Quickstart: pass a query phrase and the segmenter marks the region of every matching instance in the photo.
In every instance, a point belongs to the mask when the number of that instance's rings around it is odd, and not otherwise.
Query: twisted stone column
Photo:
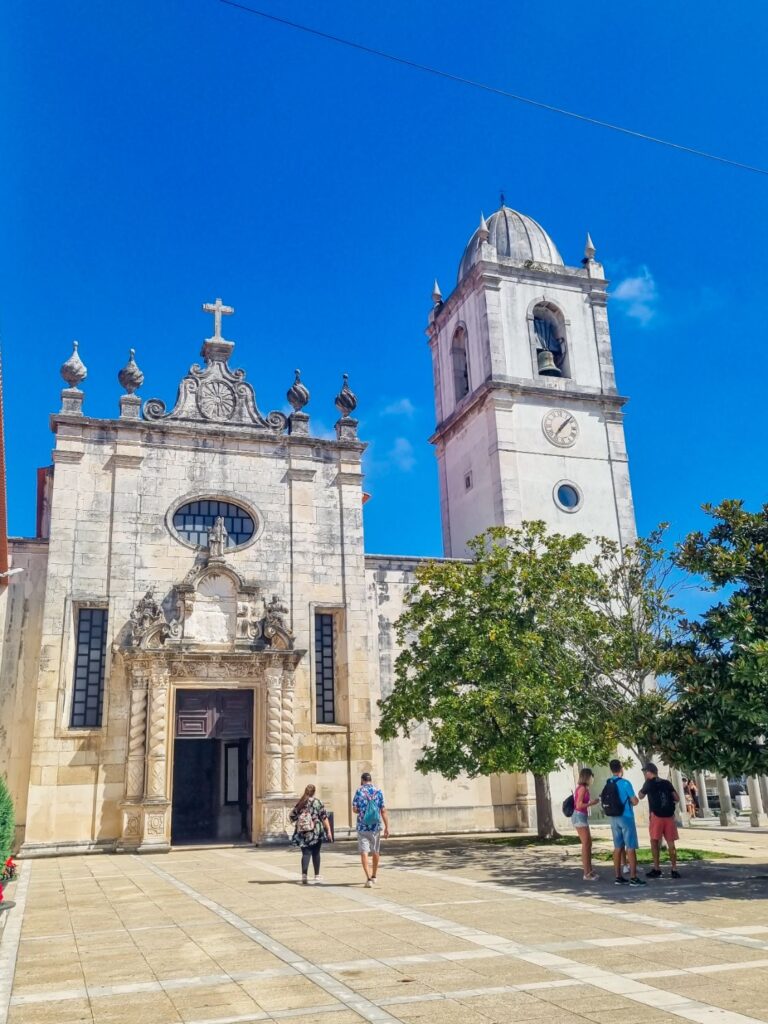
[[[280,795],[282,788],[282,779],[281,756],[282,752],[281,737],[282,700],[281,689],[281,670],[269,668],[266,673],[267,686],[266,695],[266,797]]]
[[[132,681],[129,726],[126,784],[126,800],[139,801],[144,794],[147,714],[147,697],[148,679],[146,675],[137,675]]]
[[[167,748],[168,682],[167,671],[162,669],[153,674],[152,684],[149,695],[149,724],[147,762],[146,796],[150,798],[166,798]]]
[[[294,703],[294,691],[295,681],[293,672],[285,671],[282,680],[281,731],[282,779],[282,791],[287,794],[292,793],[294,788],[295,760]]]

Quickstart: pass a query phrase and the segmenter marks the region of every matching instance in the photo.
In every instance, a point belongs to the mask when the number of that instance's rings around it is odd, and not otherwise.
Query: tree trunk
[[[559,838],[559,834],[555,828],[553,819],[549,781],[549,776],[534,774],[534,778],[536,802],[538,838],[545,840]]]

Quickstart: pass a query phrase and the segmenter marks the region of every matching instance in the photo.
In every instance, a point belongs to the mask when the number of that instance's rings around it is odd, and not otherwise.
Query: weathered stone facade
[[[350,801],[361,771],[371,770],[384,786],[395,832],[527,828],[535,819],[533,786],[525,777],[447,781],[413,771],[423,735],[383,745],[377,738],[378,700],[392,690],[396,652],[395,628],[418,558],[365,555],[361,458],[365,447],[357,437],[356,400],[346,380],[335,402],[340,414],[334,441],[312,437],[308,390],[298,375],[287,394],[293,413],[262,413],[244,371],[230,367],[234,346],[221,335],[221,317],[234,311],[219,301],[203,308],[214,315],[214,333],[181,383],[174,408],[137,396],[144,381],[133,352],[118,378],[125,392],[116,419],[92,419],[84,412],[85,367],[76,348],[63,367],[62,409],[53,418],[53,469],[39,473],[39,538],[12,541],[12,564],[23,569],[0,595],[4,625],[0,688],[0,765],[16,799],[19,843],[26,854],[66,850],[167,850],[175,840],[183,781],[210,775],[211,839],[231,834],[262,843],[286,838],[288,810],[307,782],[316,782],[341,834],[352,826]],[[619,397],[615,388],[605,307],[606,283],[592,248],[581,269],[565,267],[543,229],[523,226],[552,264],[521,258],[497,215],[478,229],[465,254],[458,286],[444,303],[437,287],[428,332],[433,355],[442,513],[446,555],[461,556],[468,538],[490,525],[539,518],[554,526],[631,540],[635,530]],[[576,509],[563,508],[552,495],[559,481],[574,481],[583,499]],[[106,624],[106,642],[97,650],[80,627],[85,612]],[[541,306],[563,337],[548,351],[535,313]],[[185,760],[197,739],[209,743],[209,768]],[[320,680],[332,672],[332,713],[321,709]],[[552,780],[556,800],[569,791],[572,772]],[[103,687],[96,695],[99,650],[103,657]]]

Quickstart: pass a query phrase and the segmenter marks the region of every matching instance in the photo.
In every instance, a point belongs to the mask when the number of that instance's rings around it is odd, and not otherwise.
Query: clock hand
[[[572,416],[568,416],[561,425],[556,431],[556,436],[558,436],[567,425],[571,422],[573,418]]]

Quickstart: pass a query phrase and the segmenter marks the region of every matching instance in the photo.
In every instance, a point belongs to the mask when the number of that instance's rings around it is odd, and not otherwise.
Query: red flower
[[[1,882],[0,885],[0,902],[2,902],[4,898],[3,895],[3,887]]]

